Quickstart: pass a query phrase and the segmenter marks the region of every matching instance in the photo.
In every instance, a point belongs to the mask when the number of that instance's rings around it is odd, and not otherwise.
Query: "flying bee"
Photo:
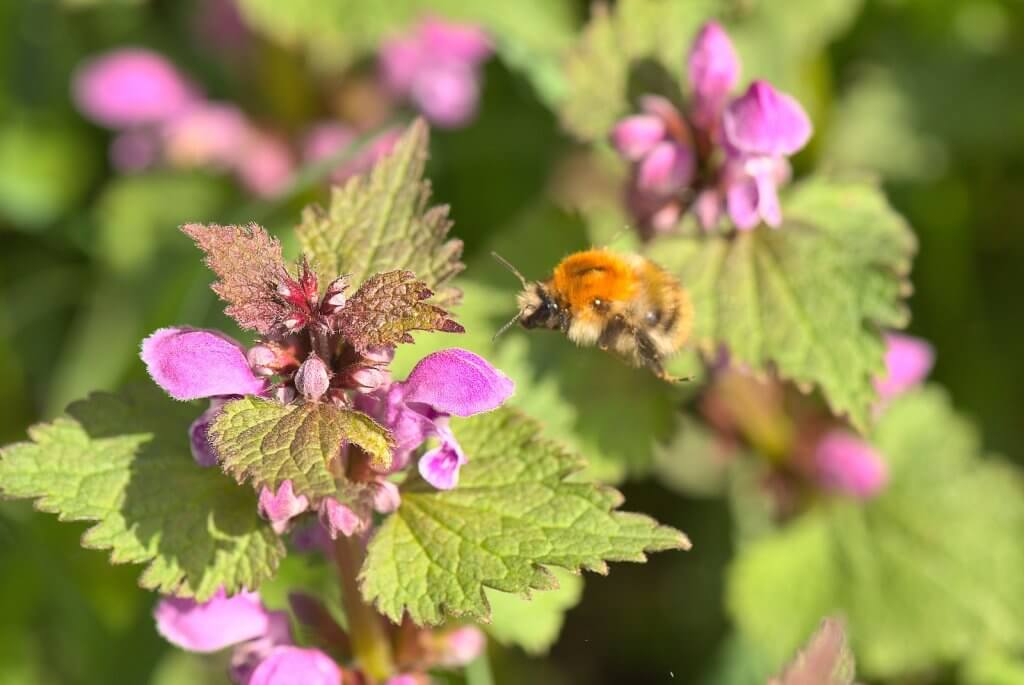
[[[517,322],[527,329],[542,328],[562,331],[577,345],[597,345],[600,349],[613,352],[635,367],[645,367],[662,379],[669,381],[680,380],[665,374],[663,360],[680,349],[690,335],[693,318],[692,304],[688,292],[675,278],[655,263],[639,255],[621,255],[606,249],[593,249],[571,254],[560,262],[547,280],[530,282],[512,265],[498,254],[492,255],[520,279],[523,287],[517,298],[519,313],[497,332],[495,338]]]

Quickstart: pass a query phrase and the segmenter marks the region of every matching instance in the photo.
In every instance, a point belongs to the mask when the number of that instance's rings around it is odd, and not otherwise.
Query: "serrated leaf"
[[[212,289],[229,305],[224,311],[242,327],[255,330],[264,335],[269,334],[277,323],[287,314],[288,309],[277,296],[276,289],[287,274],[282,255],[281,243],[258,225],[232,226],[189,224],[181,228],[206,255],[205,263],[221,279],[213,284]]]
[[[428,208],[431,192],[429,181],[422,179],[429,148],[429,131],[423,120],[416,120],[396,144],[391,153],[377,162],[369,173],[350,178],[343,187],[333,189],[329,206],[326,210],[315,205],[305,210],[296,232],[303,249],[316,265],[319,276],[326,281],[344,274],[350,275],[354,283],[361,284],[374,274],[387,270],[399,269],[411,271],[437,294],[434,302],[443,305],[457,301],[458,291],[449,287],[447,282],[465,267],[459,260],[462,250],[462,241],[445,239],[452,223],[449,219],[447,205]]]
[[[811,511],[777,535],[768,536],[744,549],[729,572],[727,603],[741,630],[755,643],[780,659],[796,647],[824,614],[840,613],[847,618],[853,648],[864,674],[875,679],[915,672],[964,658],[983,642],[1019,649],[1024,645],[1024,576],[1019,572],[1024,566],[1024,491],[1019,473],[995,460],[981,458],[974,428],[951,410],[946,394],[935,388],[926,388],[903,397],[889,407],[872,435],[872,443],[889,462],[891,483],[880,496],[864,504],[836,500]]]
[[[265,486],[275,492],[283,481],[291,479],[295,494],[316,497],[333,494],[337,488],[330,463],[340,456],[343,446],[347,443],[355,444],[367,452],[374,467],[383,470],[391,463],[391,437],[387,430],[364,414],[325,403],[309,402],[288,405],[251,396],[228,403],[209,429],[209,436],[217,451],[221,466],[241,483],[249,479],[257,490]]]
[[[826,618],[818,629],[811,637],[806,647],[802,649],[790,663],[779,677],[770,679],[768,685],[853,685],[854,671],[854,658],[848,646],[843,622],[836,618]]]
[[[339,316],[338,326],[346,341],[361,353],[371,346],[390,346],[413,341],[410,332],[415,330],[426,331],[465,332],[463,328],[450,317],[448,311],[424,301],[432,296],[433,292],[410,271],[396,270],[372,275],[348,301]]]
[[[910,292],[907,276],[916,246],[915,237],[875,184],[812,178],[791,189],[784,204],[784,225],[776,231],[765,228],[739,234],[668,238],[654,241],[648,255],[676,274],[690,291],[695,310],[694,340],[709,353],[725,344],[734,360],[759,371],[777,370],[780,375],[806,387],[819,386],[834,413],[848,415],[854,425],[865,430],[876,395],[872,380],[884,372],[884,346],[879,329],[903,327],[909,317],[902,299]]]
[[[0,451],[0,492],[9,497],[36,499],[39,510],[57,514],[63,521],[98,521],[83,535],[82,546],[111,550],[111,562],[148,564],[139,582],[146,588],[204,601],[223,586],[230,592],[253,589],[273,574],[285,552],[283,544],[258,514],[254,493],[238,487],[217,470],[197,466],[189,448],[188,427],[200,411],[193,405],[172,402],[157,389],[143,386],[117,395],[102,393],[70,405],[67,416],[29,429],[30,442],[15,444]]]
[[[559,637],[566,611],[577,605],[582,596],[583,581],[580,576],[554,567],[552,571],[558,582],[557,589],[534,594],[527,598],[490,589],[485,590],[486,597],[492,611],[492,622],[486,626],[487,632],[499,642],[506,645],[517,645],[529,654],[538,655],[546,653]]]
[[[364,598],[397,623],[406,612],[416,624],[439,624],[448,614],[487,621],[491,615],[484,588],[519,594],[555,588],[556,582],[546,564],[576,571],[583,569],[607,573],[607,561],[645,561],[647,552],[690,547],[685,535],[642,515],[615,511],[623,497],[613,489],[566,479],[582,467],[578,458],[539,436],[541,426],[513,410],[504,409],[454,423],[455,432],[469,460],[454,491],[404,491],[400,509],[386,520],[369,545],[367,558],[360,575]]]

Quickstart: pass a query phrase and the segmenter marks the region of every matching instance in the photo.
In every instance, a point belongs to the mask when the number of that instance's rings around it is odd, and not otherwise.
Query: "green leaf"
[[[960,681],[964,685],[1024,685],[1024,658],[1020,655],[1015,656],[996,649],[983,649],[974,654],[962,667]]]
[[[30,442],[15,444],[0,451],[0,490],[5,496],[36,499],[39,510],[58,514],[62,521],[98,521],[82,536],[83,547],[110,549],[112,563],[148,563],[140,582],[146,588],[205,601],[223,585],[230,592],[254,588],[273,574],[286,551],[280,540],[258,515],[255,494],[237,486],[217,470],[197,467],[189,449],[188,428],[200,411],[193,405],[172,402],[156,388],[146,386],[117,394],[96,394],[69,407],[67,416],[29,428]]]
[[[448,281],[464,268],[459,259],[462,249],[462,241],[445,239],[451,226],[447,206],[428,207],[431,191],[429,182],[422,179],[429,148],[429,131],[423,120],[417,120],[396,144],[391,153],[377,162],[368,174],[354,176],[342,187],[333,189],[329,209],[324,209],[315,205],[307,208],[296,231],[302,248],[315,264],[319,275],[325,282],[344,274],[350,275],[353,283],[361,284],[377,272],[399,269],[411,271],[437,294],[436,301],[441,305],[457,301],[458,291],[447,287]]]
[[[457,283],[463,291],[463,303],[457,311],[466,333],[457,337],[457,345],[481,355],[516,381],[517,391],[509,403],[543,418],[549,436],[563,441],[572,449],[588,457],[588,476],[603,481],[618,481],[629,475],[643,475],[649,471],[656,442],[671,437],[676,409],[683,393],[696,388],[696,384],[672,385],[656,378],[646,370],[631,368],[620,360],[593,347],[578,347],[562,334],[546,331],[527,331],[515,326],[495,341],[493,335],[515,312],[519,282],[484,251],[471,263],[472,280],[461,278]],[[500,237],[488,246],[510,260],[530,279],[545,279],[558,261],[573,251],[590,247],[582,222],[548,205],[532,208],[496,232]],[[444,334],[418,334],[416,345],[399,348],[391,368],[396,378],[403,378],[424,355],[453,345],[452,336]]]
[[[884,372],[884,346],[879,329],[903,327],[909,317],[902,298],[911,290],[907,278],[916,245],[915,237],[875,184],[812,178],[791,189],[783,206],[784,225],[778,231],[765,228],[735,234],[670,238],[654,241],[648,255],[679,276],[691,293],[695,310],[694,339],[709,354],[725,344],[734,360],[759,371],[777,370],[780,375],[808,388],[817,384],[835,414],[845,414],[862,431],[867,425],[876,396],[872,380]]]
[[[559,583],[557,589],[524,597],[489,589],[485,593],[492,612],[492,621],[486,628],[489,634],[504,645],[517,645],[533,656],[546,653],[558,638],[563,625],[565,612],[577,605],[582,596],[583,582],[581,576],[556,568],[551,570]]]
[[[917,671],[965,658],[982,642],[1018,648],[1024,645],[1024,577],[1019,570],[1024,567],[1024,492],[1019,473],[999,461],[980,458],[977,435],[971,425],[954,413],[944,392],[927,387],[897,400],[884,414],[872,436],[873,445],[889,460],[890,482],[883,494],[870,502],[830,501],[810,511],[790,526],[743,549],[729,573],[727,603],[742,632],[779,661],[795,648],[822,616],[838,612],[847,617],[853,647],[865,675],[875,679]]]
[[[397,623],[406,611],[416,624],[439,624],[448,614],[487,621],[491,615],[484,588],[519,594],[554,589],[558,583],[546,564],[574,571],[585,569],[606,574],[608,561],[646,561],[645,552],[689,548],[689,542],[681,532],[659,524],[643,515],[613,511],[622,501],[622,495],[612,489],[566,479],[581,468],[580,460],[554,443],[539,437],[540,425],[512,410],[504,409],[455,423],[453,428],[470,462],[462,468],[459,486],[450,491],[420,490],[403,492],[402,506],[387,519],[369,545],[367,558],[360,575],[364,597]]]
[[[463,328],[451,318],[448,311],[423,301],[433,296],[433,292],[410,271],[396,270],[372,275],[348,301],[338,317],[338,326],[345,340],[361,353],[371,346],[393,346],[399,343],[413,343],[410,331],[424,331],[463,332]]]
[[[566,59],[567,96],[561,111],[562,123],[574,134],[583,140],[598,140],[606,137],[616,120],[633,110],[630,100],[643,92],[654,92],[669,87],[677,89],[687,50],[702,22],[712,14],[717,4],[711,0],[622,0],[612,9],[601,3],[594,4],[592,18]]]
[[[390,464],[391,437],[387,430],[364,414],[325,403],[305,402],[287,405],[251,396],[228,403],[209,429],[209,436],[217,451],[222,467],[241,482],[249,479],[257,490],[265,486],[275,492],[283,481],[291,479],[296,496],[319,497],[334,493],[337,489],[330,463],[340,455],[345,442],[357,445],[369,454],[374,467],[383,470]]]

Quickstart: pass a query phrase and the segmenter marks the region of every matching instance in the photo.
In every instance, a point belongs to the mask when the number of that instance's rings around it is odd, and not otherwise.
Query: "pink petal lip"
[[[152,379],[172,397],[179,400],[190,400],[214,396],[258,394],[264,391],[266,382],[254,374],[248,364],[245,352],[238,343],[215,331],[185,328],[164,328],[156,331],[142,342],[141,356]]]
[[[513,381],[478,355],[460,348],[451,348],[433,353],[422,359],[414,368],[405,382],[401,384],[404,402],[409,403],[416,402],[428,405],[438,412],[464,417],[495,409],[513,394],[515,386]]]
[[[167,598],[160,601],[153,612],[158,631],[171,643],[185,650],[196,652],[212,652],[265,635],[271,627],[271,613],[265,610],[257,593],[247,591],[229,598],[221,589],[209,601],[200,604],[191,599]]]
[[[728,142],[742,152],[755,155],[778,156],[789,156],[800,150],[808,141],[812,132],[811,122],[800,103],[787,94],[778,92],[767,82],[758,80],[753,82],[745,93],[727,107],[723,121],[725,134]]]

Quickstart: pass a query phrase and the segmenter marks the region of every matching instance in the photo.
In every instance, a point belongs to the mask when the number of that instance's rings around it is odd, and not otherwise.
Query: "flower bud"
[[[343,275],[332,281],[328,286],[321,301],[320,310],[323,314],[329,316],[336,313],[345,306],[347,299],[345,292],[349,285],[349,277]]]
[[[277,371],[277,353],[269,346],[265,344],[259,344],[249,349],[247,356],[247,360],[254,373],[260,376],[269,376],[274,375]]]
[[[482,631],[475,626],[467,625],[443,633],[437,636],[438,645],[440,649],[440,665],[451,668],[463,667],[476,659],[486,647],[486,638]]]
[[[640,189],[661,194],[672,194],[680,190],[689,183],[695,173],[696,165],[695,157],[690,149],[673,142],[666,141],[656,144],[640,163],[637,169],[636,182]]]
[[[277,388],[274,392],[274,397],[280,404],[290,404],[296,399],[297,394],[294,388],[288,385],[284,385]]]
[[[378,363],[387,364],[393,360],[395,355],[395,346],[380,345],[368,347],[363,353],[364,358],[370,361]]]
[[[350,507],[339,502],[335,498],[328,497],[321,501],[320,510],[320,519],[332,540],[337,538],[338,534],[349,537],[366,529],[368,523],[362,518]]]
[[[384,514],[391,513],[399,508],[401,501],[401,496],[397,485],[390,481],[383,480],[372,483],[373,493],[373,498],[372,505],[374,510],[379,513]]]
[[[882,456],[869,444],[855,435],[842,430],[833,430],[825,435],[817,445],[814,456],[819,482],[824,488],[850,495],[859,499],[869,499],[878,494],[888,482],[888,467]]]
[[[371,392],[375,390],[388,382],[389,378],[389,374],[385,371],[373,366],[359,368],[350,374],[350,380],[355,384],[357,392]]]
[[[717,120],[724,106],[730,90],[736,85],[740,70],[740,63],[730,39],[722,27],[716,22],[708,22],[699,32],[690,51],[687,62],[688,77],[693,96],[693,118],[696,125],[703,129],[711,128]]]
[[[282,323],[286,330],[291,333],[295,333],[303,329],[308,322],[308,317],[300,311],[295,310],[286,317]]]
[[[296,391],[311,401],[316,401],[325,394],[329,387],[330,381],[330,376],[328,368],[320,358],[312,354],[299,368],[294,377],[294,383]]]
[[[665,123],[657,116],[646,114],[626,117],[619,122],[612,131],[611,138],[612,143],[621,156],[629,160],[638,161],[650,152],[654,146],[665,138],[666,132]]]
[[[280,535],[284,533],[288,526],[289,520],[303,512],[309,507],[308,498],[304,495],[295,496],[292,481],[288,479],[281,483],[276,494],[265,486],[261,490],[258,501],[259,513],[271,522],[273,530]]]

